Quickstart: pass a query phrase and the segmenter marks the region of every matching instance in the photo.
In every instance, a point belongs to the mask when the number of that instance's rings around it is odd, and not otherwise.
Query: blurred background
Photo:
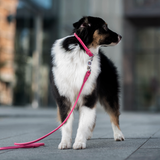
[[[30,106],[34,108],[41,107],[55,107],[55,103],[52,95],[49,78],[50,66],[50,54],[52,45],[56,39],[66,36],[72,32],[72,24],[77,21],[83,16],[89,15],[103,18],[109,25],[110,29],[122,35],[123,39],[117,46],[111,47],[103,48],[106,54],[116,65],[120,74],[120,80],[122,89],[121,100],[121,109],[125,111],[142,111],[155,112],[160,111],[160,0],[0,0],[0,107],[15,106],[23,107]]]

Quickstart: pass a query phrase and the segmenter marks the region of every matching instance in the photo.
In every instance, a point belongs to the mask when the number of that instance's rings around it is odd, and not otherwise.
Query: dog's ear
[[[73,23],[73,27],[76,29],[89,27],[92,25],[88,22],[88,18],[86,17],[81,18],[78,22]]]

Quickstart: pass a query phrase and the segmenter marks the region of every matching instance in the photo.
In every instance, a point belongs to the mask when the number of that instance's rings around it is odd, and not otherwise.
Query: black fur
[[[95,90],[93,90],[92,94],[84,97],[84,105],[90,108],[93,108],[95,105],[99,97],[99,99],[100,103],[104,106],[106,110],[114,110],[112,111],[119,109],[119,95],[120,89],[119,85],[118,76],[117,70],[112,61],[107,58],[102,52],[101,49],[99,52],[101,68],[101,72],[98,77],[97,82],[97,86],[96,84]],[[106,103],[106,101],[109,105],[108,107],[105,103]],[[111,108],[106,108],[109,107]]]
[[[60,96],[57,100],[57,101],[59,108],[60,115],[61,121],[62,122],[65,120],[68,115],[71,108],[71,104],[69,100],[65,97],[64,96]]]
[[[82,47],[83,51],[84,49],[77,40],[76,37],[69,37],[65,39],[62,44],[62,48],[64,48],[67,52],[73,50],[69,48],[69,45],[72,44],[77,45],[78,44]]]
[[[118,38],[117,33],[114,32],[109,29],[107,23],[106,25],[105,21],[100,18],[94,17],[90,17],[91,16],[87,17],[84,17],[77,22],[73,24],[74,28],[73,32],[77,34],[85,44],[87,47],[93,40],[93,35],[96,30],[98,30],[99,34],[107,34],[107,36],[103,42],[102,40],[99,44],[101,45],[104,44],[108,44],[108,45],[112,43],[113,42],[118,42]],[[81,25],[85,26],[83,27],[81,27]],[[84,24],[85,22],[85,25],[82,25]]]
[[[105,108],[106,110],[108,109],[106,105],[105,106],[105,102],[109,102],[108,103],[112,110],[116,110],[119,109],[119,95],[120,89],[119,85],[118,76],[117,70],[112,61],[110,60],[100,51],[99,53],[100,57],[101,71],[97,80],[97,84],[98,92],[99,99],[101,103]]]
[[[100,45],[107,44],[109,44],[113,42],[117,43],[116,42],[118,41],[117,34],[109,29],[107,25],[101,18],[91,17],[84,17],[77,22],[73,24],[74,28],[73,32],[77,34],[85,44],[86,46],[90,45],[93,40],[93,35],[96,29],[97,31],[98,29],[99,34],[107,34],[107,36],[104,40],[99,42]],[[84,49],[77,39],[74,37],[68,37],[63,41],[62,46],[66,51],[70,51],[73,50],[69,48],[69,45],[72,44],[79,44],[81,48],[81,49],[85,50]],[[81,26],[82,24],[82,28]]]
[[[89,95],[84,97],[84,104],[83,105],[88,107],[91,108],[95,107],[95,105],[98,99],[98,96],[97,89],[93,90],[93,92]]]
[[[93,108],[95,105],[99,97],[99,99],[100,103],[103,105],[106,110],[111,110],[114,112],[119,109],[119,92],[120,92],[118,79],[118,75],[117,70],[112,61],[107,58],[102,52],[101,49],[99,52],[101,68],[101,72],[98,77],[97,79],[97,83],[95,86],[95,90],[93,90],[92,94],[84,97],[84,105],[90,108]],[[51,79],[53,92],[54,97],[58,105],[60,110],[61,119],[62,123],[67,116],[71,106],[71,104],[66,97],[60,95],[54,82],[53,74],[49,74],[51,75]],[[108,107],[105,103],[106,103],[106,101],[109,105]],[[106,108],[109,107],[111,108]]]
[[[100,46],[104,46],[115,45],[121,40],[121,36],[114,32],[109,29],[107,24],[100,18],[94,17],[84,17],[73,24],[74,28],[73,32],[77,34],[88,48],[92,51],[95,56],[93,62],[92,69],[95,72],[91,72],[91,76],[90,81],[87,81],[86,86],[78,102],[77,108],[80,109],[80,124],[78,129],[76,138],[75,142],[73,146],[74,149],[82,149],[86,147],[86,140],[90,137],[95,125],[95,109],[97,101],[99,100],[109,114],[112,125],[114,136],[115,141],[123,141],[124,137],[120,129],[119,124],[119,91],[120,93],[119,78],[117,70],[118,69],[114,66],[113,62],[104,55],[101,50],[97,53]],[[84,49],[75,36],[72,35],[60,40],[56,42],[52,50],[52,64],[51,83],[53,90],[53,94],[57,104],[58,108],[60,121],[63,122],[66,118],[69,113],[78,93],[78,88],[80,88],[80,82],[82,81],[81,76],[84,76],[85,70],[82,65],[86,65],[86,72],[87,70],[87,61],[90,58],[79,54],[86,54],[80,50],[84,50]],[[70,123],[66,123],[67,127],[62,128],[62,139],[59,145],[58,149],[66,149],[71,147],[71,132],[72,130],[71,125],[74,118],[70,118]],[[82,58],[78,65],[77,58]],[[79,73],[78,77],[74,77]]]
[[[73,31],[73,32],[77,34],[85,44],[87,47],[93,40],[93,34],[95,31],[96,30],[100,28],[104,23],[105,25],[105,23],[102,19],[94,17],[84,17],[77,22],[72,25],[75,27]],[[85,23],[84,27],[81,28],[80,26],[84,24]]]
[[[50,74],[50,78],[53,94],[53,95],[59,108],[60,118],[61,122],[63,122],[67,116],[71,108],[71,104],[69,100],[65,97],[64,96],[60,96],[60,95],[56,86],[54,82],[54,78],[52,73]]]

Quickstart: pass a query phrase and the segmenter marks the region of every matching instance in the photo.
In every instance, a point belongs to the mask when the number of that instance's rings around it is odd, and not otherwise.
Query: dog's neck
[[[99,53],[99,50],[100,46],[96,47],[90,47],[89,50],[95,55]]]

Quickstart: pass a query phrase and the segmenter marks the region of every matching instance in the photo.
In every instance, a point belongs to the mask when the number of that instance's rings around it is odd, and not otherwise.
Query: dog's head
[[[86,45],[88,48],[92,47],[107,46],[111,46],[115,45],[120,41],[122,37],[116,33],[112,31],[108,28],[108,26],[106,22],[100,18],[94,17],[92,17],[88,16],[90,17],[85,17],[81,18],[78,22],[76,22],[73,24],[74,30],[73,30],[82,40]]]

